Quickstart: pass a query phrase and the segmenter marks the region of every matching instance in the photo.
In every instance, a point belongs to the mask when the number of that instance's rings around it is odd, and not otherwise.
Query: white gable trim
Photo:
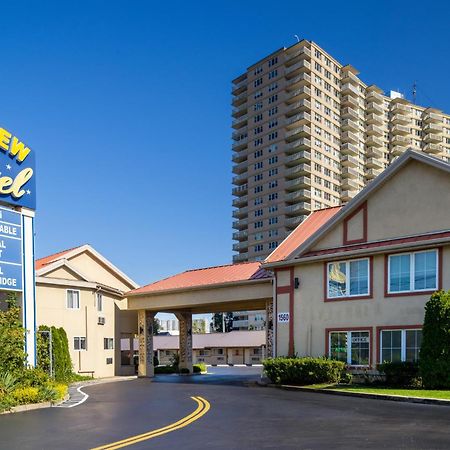
[[[66,267],[70,271],[80,277],[83,281],[90,282],[91,280],[77,269],[65,259],[61,259],[47,265],[36,271],[36,275],[39,277],[42,277],[62,267]]]
[[[136,283],[119,269],[108,260],[91,246],[89,244],[85,244],[70,251],[64,254],[64,258],[68,260],[84,252],[88,252],[92,255],[107,267],[119,278],[134,289],[138,288],[140,286]]]

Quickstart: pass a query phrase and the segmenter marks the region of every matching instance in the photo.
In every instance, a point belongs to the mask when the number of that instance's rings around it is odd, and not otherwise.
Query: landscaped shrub
[[[316,358],[308,357],[294,358],[279,357],[270,359],[263,361],[264,370],[267,376],[276,384],[286,384],[305,385],[323,383],[338,383],[344,375],[345,371],[345,365],[342,361],[337,361],[324,358]]]
[[[203,363],[200,363],[193,365],[193,373],[199,373],[206,372],[207,370],[206,365]]]
[[[25,331],[21,322],[21,309],[17,306],[15,293],[10,293],[4,302],[8,305],[6,311],[0,311],[0,371],[5,372],[14,373],[23,370],[26,355],[24,350],[25,338]]]
[[[158,366],[154,368],[154,373],[157,374],[170,374],[175,373],[178,371],[172,366]]]
[[[422,342],[419,362],[419,366],[424,388],[429,389],[450,389],[450,292],[439,291],[433,294],[425,307],[425,316],[422,336]]]
[[[23,387],[15,389],[11,394],[12,399],[18,404],[24,404],[35,403],[40,400],[39,389],[36,387],[27,386],[29,387]]]
[[[419,365],[415,362],[386,362],[378,365],[377,369],[385,375],[385,384],[389,386],[398,387],[419,387],[421,384],[419,376]]]
[[[19,380],[16,376],[9,372],[1,372],[0,375],[0,395],[4,396],[10,394],[17,386],[19,382]]]

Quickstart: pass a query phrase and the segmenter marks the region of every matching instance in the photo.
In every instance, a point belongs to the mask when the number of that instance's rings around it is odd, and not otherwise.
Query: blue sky
[[[414,81],[418,84],[417,102],[450,111],[448,36],[449,2],[437,1],[424,8],[414,1],[340,2],[199,1],[195,2],[97,1],[58,2],[54,1],[28,2],[2,2],[0,95],[1,101],[0,125],[21,137],[38,155],[37,191],[38,199],[36,244],[38,257],[84,243],[90,243],[141,285],[186,269],[231,262],[231,217],[230,82],[248,66],[272,51],[295,42],[294,34],[315,41],[343,63],[350,63],[360,70],[362,78],[383,88],[399,90],[409,95]]]

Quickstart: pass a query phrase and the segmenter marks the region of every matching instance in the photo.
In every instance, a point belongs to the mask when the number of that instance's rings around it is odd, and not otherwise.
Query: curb
[[[340,391],[331,389],[327,390],[326,389],[310,388],[298,386],[284,385],[279,385],[268,384],[267,387],[274,387],[285,390],[292,391],[309,392],[329,395],[333,395],[351,397],[365,398],[388,401],[392,401],[408,403],[413,403],[435,405],[445,406],[450,407],[450,400],[444,400],[428,398],[399,396],[397,395],[381,394],[367,393]]]

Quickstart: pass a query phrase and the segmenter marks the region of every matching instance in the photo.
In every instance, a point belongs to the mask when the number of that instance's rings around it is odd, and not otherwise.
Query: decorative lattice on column
[[[274,337],[273,314],[273,299],[271,299],[266,301],[266,357],[273,357],[274,341]]]
[[[146,311],[142,310],[138,310],[138,331],[139,353],[139,366],[144,365],[145,365],[146,361],[145,356],[146,358],[146,352],[145,329],[145,322],[146,314],[145,316]]]
[[[180,360],[179,364],[180,368],[188,368],[191,372],[192,368],[192,313],[177,313],[177,318],[179,319],[180,335],[179,333],[180,345]]]

